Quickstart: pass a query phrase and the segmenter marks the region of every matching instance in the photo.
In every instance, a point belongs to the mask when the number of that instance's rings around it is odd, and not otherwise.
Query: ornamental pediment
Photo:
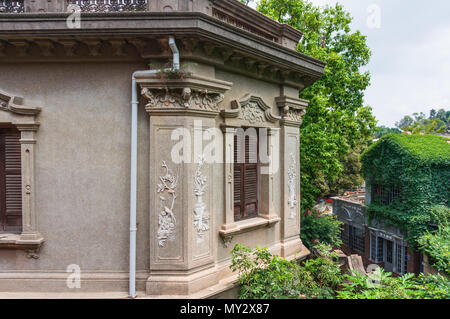
[[[247,124],[251,126],[255,126],[273,123],[275,123],[281,119],[279,116],[273,115],[271,107],[266,103],[264,101],[261,97],[248,94],[238,100],[233,100],[231,103],[231,110],[222,110],[221,115],[225,118],[233,118],[239,120],[243,124]]]

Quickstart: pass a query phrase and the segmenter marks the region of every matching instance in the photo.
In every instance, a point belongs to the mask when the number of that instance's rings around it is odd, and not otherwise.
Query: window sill
[[[271,227],[280,221],[280,218],[277,216],[259,216],[251,219],[239,221],[232,224],[227,225],[223,225],[221,230],[218,231],[223,240],[226,247],[228,247],[228,245],[231,241],[234,236],[251,231],[262,228]]]
[[[27,238],[20,234],[0,233],[0,249],[11,249],[26,250],[31,254],[37,254],[40,248],[44,241],[43,237],[38,235],[31,238]],[[29,258],[36,258],[34,255]]]

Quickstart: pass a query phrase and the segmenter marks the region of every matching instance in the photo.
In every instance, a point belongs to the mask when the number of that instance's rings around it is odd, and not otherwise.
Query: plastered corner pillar
[[[275,99],[282,115],[282,120],[280,121],[281,131],[281,150],[282,157],[281,161],[282,183],[281,241],[281,257],[287,257],[307,250],[303,245],[300,238],[300,233],[301,229],[300,222],[300,128],[303,116],[306,112],[307,101],[284,96],[281,96]]]
[[[214,215],[212,211],[214,206],[213,165],[204,157],[203,146],[198,147],[198,140],[202,141],[204,135],[216,126],[216,117],[220,114],[219,105],[224,97],[224,93],[231,87],[231,83],[194,75],[190,75],[182,79],[170,80],[163,80],[157,75],[143,75],[135,79],[141,88],[141,93],[146,102],[145,108],[150,117],[150,159],[149,163],[150,179],[150,229],[149,233],[150,247],[150,275],[147,281],[147,295],[188,295],[217,283],[219,279],[215,263],[215,256]]]

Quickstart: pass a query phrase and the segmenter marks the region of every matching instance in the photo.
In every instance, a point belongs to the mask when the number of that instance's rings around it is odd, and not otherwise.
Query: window
[[[15,127],[9,128],[0,128],[0,232],[20,233],[22,230],[22,198],[21,153],[21,146],[20,142],[21,134]]]
[[[390,186],[385,186],[378,184],[372,184],[371,187],[371,195],[372,199],[375,203],[385,205],[389,205],[393,202],[398,198],[400,198],[401,190],[400,186],[396,185]]]
[[[246,219],[258,216],[259,210],[258,200],[259,188],[259,157],[258,134],[256,129],[250,129],[242,136],[245,138],[239,138],[240,134],[235,134],[234,139],[234,163],[233,167],[234,173],[234,220],[237,221]]]
[[[344,224],[344,228],[342,232],[341,233],[341,238],[343,242],[343,244],[353,250],[363,253],[365,252],[365,235],[364,230],[347,224]]]

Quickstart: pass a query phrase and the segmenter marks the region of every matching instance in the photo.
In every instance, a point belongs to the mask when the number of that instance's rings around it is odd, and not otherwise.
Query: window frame
[[[23,98],[8,94],[0,90],[0,125],[4,126],[13,125],[20,131],[21,157],[22,223],[22,230],[20,234],[8,232],[4,232],[0,238],[0,248],[15,249],[22,249],[28,252],[27,258],[39,259],[39,250],[44,241],[43,237],[38,230],[37,215],[35,201],[35,152],[37,140],[37,132],[40,125],[37,119],[41,111],[41,107],[23,105]]]

